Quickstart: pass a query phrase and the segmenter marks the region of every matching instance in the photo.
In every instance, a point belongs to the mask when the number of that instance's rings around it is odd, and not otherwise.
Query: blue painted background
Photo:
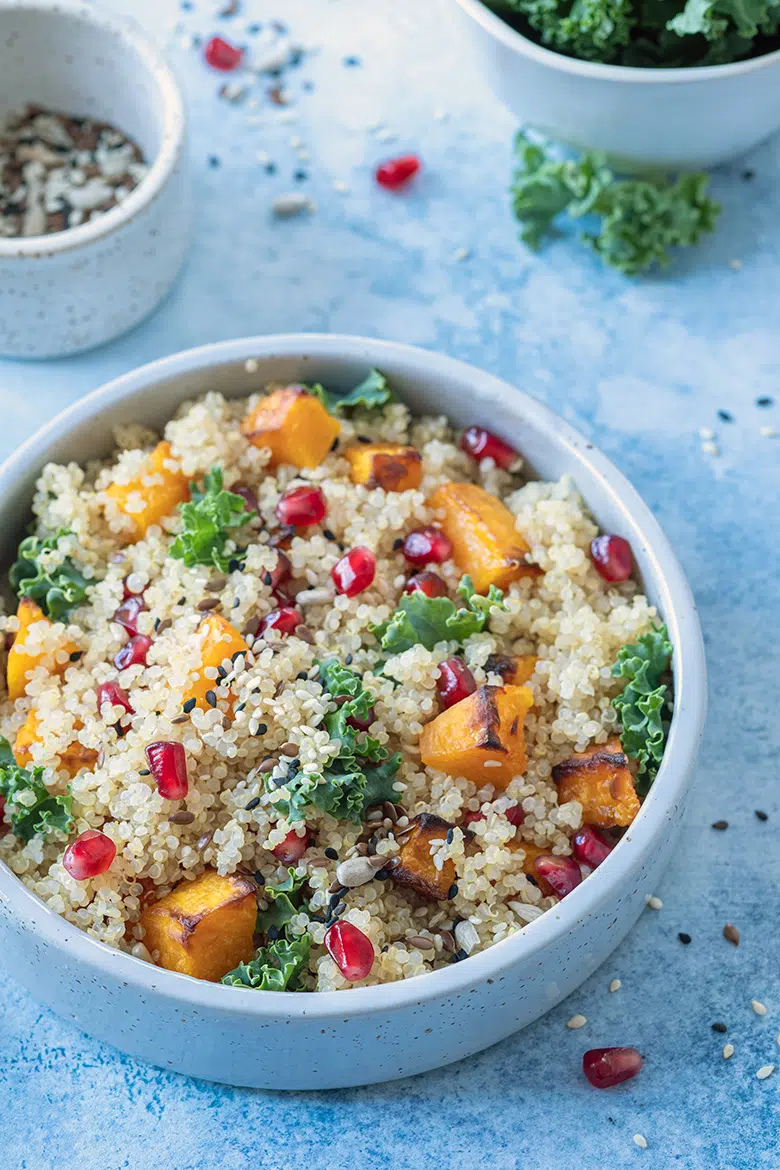
[[[632,283],[606,270],[566,238],[536,257],[519,245],[505,199],[514,122],[473,74],[446,17],[451,0],[250,0],[231,22],[218,21],[208,0],[183,13],[170,1],[135,0],[134,13],[167,40],[187,92],[191,114],[198,231],[185,275],[159,314],[129,336],[87,356],[43,364],[0,363],[3,454],[59,409],[114,375],[180,348],[245,334],[301,330],[346,331],[409,341],[452,353],[513,380],[570,419],[608,452],[644,494],[675,545],[700,604],[710,661],[711,713],[698,782],[679,852],[659,892],[666,905],[646,913],[628,940],[570,1000],[530,1029],[468,1062],[403,1083],[327,1094],[300,1095],[225,1089],[160,1072],[91,1042],[0,975],[0,1106],[3,1170],[249,1170],[342,1170],[353,1165],[408,1170],[449,1163],[465,1170],[607,1170],[636,1164],[657,1170],[779,1170],[779,1073],[759,1083],[756,1068],[780,1060],[778,778],[777,665],[780,601],[777,510],[780,439],[761,438],[759,427],[780,424],[778,141],[713,177],[724,210],[718,233],[663,276]],[[318,48],[290,81],[298,122],[288,123],[264,97],[257,112],[218,99],[219,82],[173,27],[207,35],[218,29],[240,38],[247,21],[285,18],[296,40]],[[640,1078],[610,1093],[591,1090],[578,1068],[586,1046],[633,1043],[647,1056]],[[395,197],[374,187],[372,170],[378,160],[409,149],[420,152],[425,170],[408,192]],[[271,197],[295,186],[291,174],[302,165],[320,210],[313,216],[279,223],[268,214]],[[721,457],[703,455],[698,429],[715,429]],[[743,944],[736,950],[720,937],[726,920],[739,925]],[[384,144],[367,127],[380,121],[399,136]],[[279,166],[268,176],[255,157],[265,149]],[[299,136],[312,158],[300,164],[290,137]],[[575,1011],[589,1018],[580,1032],[564,1027]],[[762,1020],[750,1008],[754,996],[769,1006]],[[728,1038],[710,1031],[715,1019],[729,1024]],[[737,1050],[729,1062],[719,1054],[726,1038]],[[760,395],[777,396],[775,408],[756,407]],[[636,1131],[648,1137],[646,1151],[632,1144]],[[709,828],[720,817],[731,822],[726,833]],[[332,189],[334,179],[350,184],[346,196]],[[616,995],[606,990],[614,976],[624,983]]]

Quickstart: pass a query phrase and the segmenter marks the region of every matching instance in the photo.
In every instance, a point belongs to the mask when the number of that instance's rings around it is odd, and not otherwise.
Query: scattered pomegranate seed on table
[[[79,835],[67,848],[64,854],[62,863],[67,872],[75,879],[81,881],[101,875],[109,869],[116,855],[116,846],[111,838],[98,830],[90,829]]]
[[[302,857],[309,845],[311,837],[308,828],[303,836],[299,836],[295,830],[290,830],[286,836],[271,852],[282,864],[289,865],[295,864]]]
[[[429,571],[424,571],[410,577],[404,589],[405,594],[419,591],[429,598],[446,596],[447,591],[446,582],[437,574]]]
[[[374,960],[374,948],[369,938],[360,930],[348,921],[338,920],[326,932],[324,941],[327,949],[345,979],[355,982],[365,979],[371,971]]]
[[[582,880],[582,874],[579,866],[573,858],[542,854],[535,860],[535,868],[538,875],[546,880],[559,898],[565,898]]]
[[[113,661],[116,668],[121,671],[132,665],[146,665],[147,655],[152,643],[152,639],[146,635],[136,634],[131,637],[129,641],[115,656]]]
[[[424,565],[428,563],[441,563],[449,559],[452,553],[452,544],[442,530],[432,525],[428,525],[412,531],[405,537],[402,548],[403,554],[407,561],[416,565]]]
[[[97,702],[98,712],[100,713],[105,705],[114,706],[121,706],[125,712],[131,715],[135,713],[128,696],[127,692],[115,682],[107,682],[99,685],[97,689]]]
[[[331,570],[331,577],[338,593],[351,597],[358,595],[370,586],[374,580],[376,568],[376,558],[370,550],[362,546],[356,546],[343,556]]]
[[[632,568],[630,544],[624,538],[614,535],[603,534],[592,540],[590,548],[591,558],[596,569],[603,578],[610,582],[619,582],[627,580],[631,576]]]
[[[275,610],[264,616],[260,623],[258,634],[264,633],[270,629],[276,630],[279,634],[288,635],[293,633],[303,620],[303,614],[293,606],[286,606]]]
[[[443,661],[439,665],[436,686],[439,697],[444,707],[449,708],[458,703],[476,691],[476,682],[471,671],[461,658],[454,657]]]
[[[185,751],[183,745],[177,742],[160,741],[148,745],[144,751],[159,793],[164,799],[175,800],[183,799],[188,794],[188,782]]]
[[[606,1088],[614,1086],[634,1077],[642,1069],[642,1056],[634,1047],[607,1047],[588,1050],[583,1056],[583,1071],[590,1084],[597,1088]]]
[[[139,614],[146,609],[142,594],[128,594],[113,614],[111,620],[122,626],[129,634],[134,635],[138,633],[137,622]]]
[[[597,829],[589,825],[584,825],[576,833],[572,839],[572,848],[574,859],[595,869],[605,860],[614,847]]]
[[[460,442],[460,448],[478,462],[486,458],[491,458],[495,464],[503,469],[508,469],[514,464],[518,457],[518,452],[493,433],[482,427],[472,426],[463,432]]]
[[[421,163],[417,156],[410,154],[386,161],[378,166],[375,173],[376,182],[387,190],[396,190],[404,186],[420,169]]]
[[[319,523],[325,518],[327,510],[326,499],[320,487],[304,485],[289,490],[282,495],[276,506],[276,516],[282,524],[297,527],[307,526]]]
[[[211,67],[224,72],[235,70],[241,63],[243,55],[242,50],[219,36],[214,36],[208,40],[204,48],[204,59]]]

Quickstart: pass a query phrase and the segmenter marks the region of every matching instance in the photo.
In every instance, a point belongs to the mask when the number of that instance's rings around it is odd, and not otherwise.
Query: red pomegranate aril
[[[442,530],[434,526],[425,526],[409,533],[405,538],[402,549],[404,557],[411,563],[417,565],[424,565],[428,563],[441,563],[449,559],[452,553],[452,544]]]
[[[152,644],[152,639],[146,635],[134,634],[126,645],[116,654],[113,661],[116,668],[121,671],[132,665],[140,664],[145,666],[148,652]]]
[[[375,173],[376,180],[379,185],[390,190],[395,190],[403,186],[419,171],[421,164],[417,156],[410,154],[386,161],[378,166]]]
[[[368,731],[376,717],[374,707],[369,709],[367,719],[362,719],[354,715],[347,718],[347,725],[359,731]]]
[[[439,697],[444,707],[449,708],[458,703],[476,691],[476,682],[471,671],[462,659],[454,657],[443,661],[439,665],[436,686]]]
[[[482,427],[472,426],[463,433],[460,443],[461,449],[478,462],[486,458],[491,458],[496,465],[504,469],[509,469],[518,458],[518,454],[514,449],[493,433]]]
[[[150,744],[146,747],[145,752],[151,773],[156,783],[159,794],[166,800],[180,800],[187,796],[188,790],[188,782],[185,749],[181,743],[162,741]]]
[[[521,826],[524,822],[526,814],[520,805],[514,805],[504,811],[507,819],[513,826],[517,827]]]
[[[255,492],[248,486],[242,484],[238,484],[233,486],[230,490],[233,494],[238,495],[244,502],[249,511],[258,513],[258,502]]]
[[[223,71],[231,71],[237,68],[242,61],[243,53],[241,49],[219,36],[214,36],[206,44],[204,50],[204,58],[211,67]]]
[[[295,830],[290,830],[286,836],[271,852],[282,864],[289,865],[297,863],[305,852],[309,845],[311,837],[308,828],[303,836],[298,835]]]
[[[98,714],[106,704],[111,707],[118,706],[123,708],[126,713],[131,715],[135,713],[130,702],[127,692],[115,682],[107,682],[99,685],[97,689],[97,700]]]
[[[590,548],[591,558],[596,569],[603,578],[610,582],[619,582],[627,580],[631,576],[632,566],[630,544],[624,538],[614,535],[603,534],[592,540]]]
[[[574,836],[572,840],[572,850],[574,858],[579,862],[595,869],[605,860],[615,846],[591,825],[584,825]]]
[[[579,865],[572,858],[543,854],[536,859],[535,868],[538,875],[546,880],[559,898],[565,898],[582,880],[582,875]]]
[[[635,1076],[642,1069],[642,1057],[638,1050],[632,1047],[608,1047],[588,1050],[583,1054],[583,1071],[590,1084],[597,1088],[607,1088],[621,1083]]]
[[[278,502],[276,508],[276,516],[282,524],[297,527],[307,526],[320,523],[326,517],[327,507],[325,497],[321,489],[315,486],[299,486],[284,493]]]
[[[351,982],[357,982],[366,978],[372,969],[375,955],[373,946],[369,938],[360,930],[348,921],[338,920],[326,932],[324,941],[327,949],[345,979]]]
[[[358,595],[370,586],[374,580],[376,568],[376,558],[370,550],[362,546],[356,546],[343,556],[331,570],[331,578],[338,593],[351,597]]]
[[[476,822],[485,820],[487,815],[481,810],[476,811],[470,811],[466,813],[463,819],[463,826],[467,827],[471,824]]]
[[[11,831],[10,825],[4,823],[4,819],[6,800],[4,796],[0,795],[0,838]]]
[[[446,582],[437,574],[429,571],[424,571],[410,577],[404,590],[405,594],[420,591],[427,597],[432,598],[445,596],[447,592]]]
[[[269,613],[262,619],[259,627],[258,634],[262,634],[271,629],[276,630],[281,635],[291,635],[303,620],[303,616],[299,610],[291,606],[285,606]]]
[[[113,862],[117,852],[115,843],[106,835],[98,830],[90,829],[79,835],[67,848],[63,856],[63,865],[67,872],[76,880],[83,881],[100,875],[106,872]]]
[[[269,585],[272,591],[276,591],[280,586],[291,578],[292,572],[292,566],[289,557],[282,551],[277,552],[277,561],[274,567],[270,572],[270,580]]]
[[[122,626],[129,634],[134,635],[138,633],[137,622],[139,614],[146,609],[142,595],[129,594],[112,615],[112,620]]]

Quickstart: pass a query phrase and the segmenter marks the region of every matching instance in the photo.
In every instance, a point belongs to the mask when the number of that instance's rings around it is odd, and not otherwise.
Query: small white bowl
[[[168,291],[183,262],[189,234],[190,194],[186,163],[186,134],[183,100],[169,68],[148,38],[133,24],[89,5],[62,0],[0,0],[0,118],[7,109],[33,102],[58,112],[109,122],[136,141],[150,165],[148,174],[122,203],[94,220],[56,234],[26,238],[0,238],[0,355],[19,359],[63,356],[94,347],[131,328],[152,311]]]
[[[478,0],[445,0],[463,29],[465,45],[497,96],[522,120],[547,135],[574,148],[604,151],[616,168],[628,172],[659,170],[667,172],[712,167],[741,155],[780,128],[780,50],[733,64],[690,68],[650,69],[601,64],[578,60],[546,49],[520,34]]]

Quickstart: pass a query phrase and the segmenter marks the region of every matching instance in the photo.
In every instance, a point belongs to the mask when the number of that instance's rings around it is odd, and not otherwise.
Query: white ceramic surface
[[[643,69],[579,61],[539,46],[516,31],[478,0],[441,0],[462,27],[464,47],[497,95],[523,122],[574,148],[604,151],[615,166],[627,172],[654,170],[673,171],[715,166],[742,154],[780,128],[780,51],[733,64],[684,69]]]
[[[387,1080],[431,1069],[477,1052],[533,1021],[571,992],[603,962],[634,924],[671,854],[703,727],[706,690],[704,656],[698,620],[688,585],[655,519],[627,481],[603,455],[545,407],[493,376],[438,354],[393,343],[337,336],[293,335],[221,343],[186,352],[128,374],[75,404],[28,441],[0,469],[0,564],[9,564],[27,522],[34,481],[46,461],[83,460],[112,449],[112,425],[134,421],[160,427],[183,400],[209,389],[241,397],[268,381],[321,383],[348,389],[373,365],[385,371],[399,395],[417,411],[444,412],[459,424],[486,423],[515,445],[543,478],[571,474],[603,528],[629,538],[647,592],[666,620],[674,646],[675,712],[663,766],[638,818],[605,863],[557,907],[497,946],[445,969],[409,981],[327,994],[261,993],[209,984],[157,968],[96,942],[51,912],[0,863],[0,952],[11,973],[40,1000],[93,1035],[151,1063],[199,1077],[240,1085],[279,1088],[326,1088]],[[249,376],[243,361],[257,358],[259,371]]]
[[[0,119],[4,110],[30,102],[77,116],[92,116],[115,125],[138,143],[151,166],[148,175],[122,203],[98,219],[60,233],[40,237],[0,239],[0,356],[34,358],[62,356],[99,345],[134,326],[155,308],[171,287],[184,259],[189,234],[190,194],[186,162],[185,118],[181,95],[173,76],[155,47],[135,25],[91,5],[62,0],[0,0]]]

